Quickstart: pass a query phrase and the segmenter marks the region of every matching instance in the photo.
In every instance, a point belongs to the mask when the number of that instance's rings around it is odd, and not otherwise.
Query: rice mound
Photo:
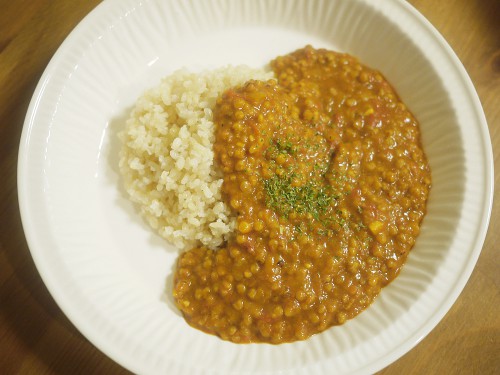
[[[219,95],[228,88],[242,84],[251,79],[268,80],[273,73],[244,66],[238,66],[197,73],[180,70],[163,79],[160,85],[144,93],[137,101],[124,130],[119,136],[122,142],[119,165],[125,188],[132,201],[139,204],[143,215],[152,227],[163,237],[177,247],[183,249],[201,244],[213,249],[221,245],[231,234],[235,225],[235,218],[221,197],[222,174],[214,164],[213,144],[215,139],[212,110]]]

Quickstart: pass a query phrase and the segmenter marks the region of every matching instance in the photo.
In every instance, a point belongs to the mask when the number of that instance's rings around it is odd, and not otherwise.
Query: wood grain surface
[[[127,374],[128,372],[101,353],[79,333],[57,306],[44,285],[34,265],[23,233],[18,206],[16,176],[18,148],[25,114],[35,87],[45,67],[66,36],[100,1],[94,0],[0,0],[0,161],[1,165],[0,202],[1,223],[0,228],[0,374]],[[500,202],[495,198],[489,231],[479,261],[462,294],[439,325],[411,351],[379,373],[384,375],[403,374],[500,374],[500,266],[499,258],[500,238]],[[495,163],[495,193],[500,193],[499,169],[500,165],[500,0],[409,0],[413,5],[442,33],[463,63],[476,87],[485,111],[493,144]]]

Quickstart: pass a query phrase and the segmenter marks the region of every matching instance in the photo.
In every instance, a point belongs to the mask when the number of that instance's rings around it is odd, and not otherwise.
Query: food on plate
[[[234,220],[219,242],[199,243],[180,255],[174,277],[174,297],[187,322],[194,327],[237,343],[266,342],[276,344],[304,339],[356,316],[370,305],[382,289],[398,275],[419,233],[431,184],[430,168],[421,145],[419,124],[380,72],[365,66],[349,55],[308,46],[270,62],[275,79],[255,78],[229,85],[208,108],[213,109],[213,146],[213,164],[209,164],[210,174],[222,181],[217,199],[225,201],[224,215]],[[146,123],[152,108],[144,108],[141,113]],[[171,139],[157,157],[168,153],[168,143],[177,142]],[[154,140],[165,135],[158,132],[150,140]]]

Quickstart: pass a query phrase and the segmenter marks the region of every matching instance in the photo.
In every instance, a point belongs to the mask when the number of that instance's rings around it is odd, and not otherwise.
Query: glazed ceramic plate
[[[461,292],[479,256],[488,224],[493,192],[492,151],[486,123],[476,92],[459,60],[436,30],[405,1],[333,0],[111,0],[103,2],[76,27],[51,60],[34,94],[24,125],[19,158],[19,201],[25,233],[36,265],[53,297],[78,329],[98,348],[121,365],[139,374],[312,374],[373,373],[394,361],[418,343],[442,318]],[[402,273],[367,310],[343,326],[334,327],[303,342],[275,346],[264,344],[237,345],[188,327],[173,304],[171,294],[173,267],[179,252],[151,231],[125,196],[117,169],[119,145],[117,138],[136,98],[147,88],[156,85],[162,77],[184,66],[193,71],[233,64],[246,64],[258,68],[274,57],[310,44],[352,54],[368,65],[382,71],[421,123],[424,147],[433,172],[433,186],[422,232]]]

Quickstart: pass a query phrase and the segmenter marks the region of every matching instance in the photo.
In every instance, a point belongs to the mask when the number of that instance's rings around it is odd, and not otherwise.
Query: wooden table
[[[128,372],[101,353],[78,332],[57,306],[42,282],[30,255],[22,229],[17,199],[16,175],[18,146],[25,114],[35,87],[50,58],[71,30],[100,1],[96,0],[0,0],[0,159],[2,176],[0,186],[1,209],[0,243],[0,374],[63,374],[88,373],[119,374]],[[500,204],[497,198],[494,204],[490,227],[482,253],[470,280],[454,306],[436,328],[412,350],[380,373],[385,375],[396,374],[500,374],[500,269],[499,265],[500,231]],[[500,0],[411,0],[410,2],[430,20],[449,42],[467,69],[477,89],[487,117],[494,150],[496,178],[496,194],[500,193],[498,174],[500,170]]]

